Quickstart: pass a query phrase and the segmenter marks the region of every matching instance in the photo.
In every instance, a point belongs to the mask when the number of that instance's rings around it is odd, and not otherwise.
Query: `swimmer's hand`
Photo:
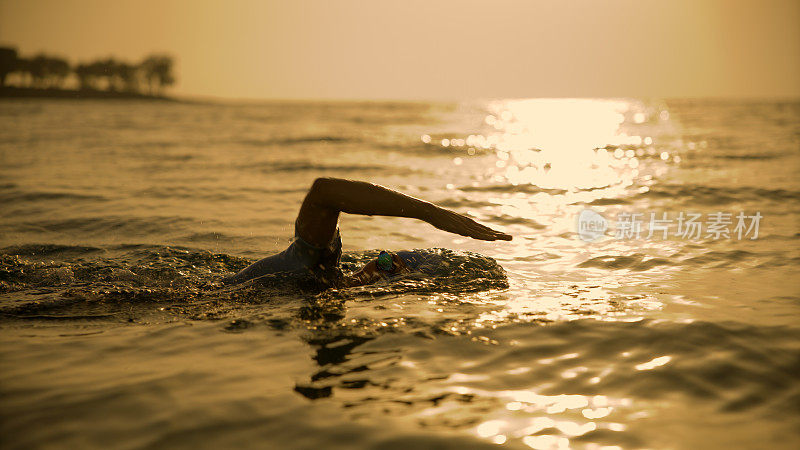
[[[487,227],[463,215],[431,204],[433,208],[429,218],[423,219],[435,227],[442,230],[476,239],[490,241],[499,240],[512,241],[512,236]]]
[[[425,221],[442,230],[476,239],[489,241],[500,240],[511,240],[512,236],[492,229],[458,213],[437,206],[426,201],[414,198],[393,190],[366,182],[348,180],[333,178],[317,178],[302,203],[296,223],[296,232],[301,238],[315,246],[324,247],[331,242],[338,226],[338,217],[340,212],[364,215],[378,215],[413,218]]]

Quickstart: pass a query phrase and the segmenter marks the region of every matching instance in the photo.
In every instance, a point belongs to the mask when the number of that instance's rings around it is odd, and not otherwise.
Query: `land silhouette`
[[[74,64],[62,57],[40,53],[30,57],[21,57],[14,47],[0,47],[0,97],[61,97],[84,98],[145,98],[166,99],[165,90],[175,82],[173,57],[163,54],[150,54],[136,64],[110,57]]]

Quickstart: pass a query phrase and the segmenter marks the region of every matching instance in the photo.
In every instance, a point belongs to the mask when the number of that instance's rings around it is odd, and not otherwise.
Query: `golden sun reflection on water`
[[[669,274],[671,267],[663,267],[657,275],[640,269],[598,270],[580,265],[591,258],[628,258],[642,268],[665,252],[679,251],[676,243],[667,240],[647,244],[606,238],[590,245],[576,239],[576,215],[587,206],[610,214],[638,194],[647,192],[655,181],[681,160],[675,153],[676,143],[664,141],[674,135],[669,113],[663,105],[622,100],[565,99],[500,100],[483,105],[485,113],[481,132],[464,136],[422,135],[422,143],[444,149],[452,155],[452,169],[475,180],[468,186],[447,185],[448,191],[462,191],[466,198],[486,204],[467,211],[471,216],[488,221],[501,219],[515,240],[491,250],[509,274],[509,290],[473,296],[476,302],[488,307],[467,323],[452,323],[448,331],[455,334],[469,334],[478,329],[495,329],[509,323],[541,324],[590,318],[602,321],[633,322],[642,320],[665,307],[662,295],[635,288]],[[473,428],[474,435],[496,444],[520,443],[533,449],[560,448],[585,445],[589,448],[607,448],[593,442],[626,429],[625,414],[645,414],[639,404],[634,408],[630,399],[599,395],[583,395],[580,388],[555,395],[547,384],[514,390],[477,389],[476,384],[489,382],[485,377],[455,372],[445,382],[444,390],[464,396],[492,399],[498,403]],[[514,368],[516,374],[543,367],[553,367],[553,375],[564,380],[584,380],[588,389],[602,385],[617,369],[613,365],[592,369],[580,363],[575,352],[532,361],[529,366]],[[672,357],[655,355],[653,359],[635,366],[636,372],[653,370],[670,363]],[[423,416],[448,415],[452,406],[441,404],[422,412]],[[490,345],[499,345],[489,338],[472,336]],[[563,359],[575,358],[575,365],[562,366]]]
[[[648,192],[659,177],[681,160],[674,150],[682,145],[676,139],[675,127],[664,104],[625,100],[577,99],[494,100],[477,106],[484,119],[478,131],[468,135],[421,135],[421,141],[452,154],[450,168],[444,170],[455,178],[472,179],[468,185],[447,184],[447,189],[471,202],[482,202],[485,206],[468,209],[466,213],[480,221],[502,221],[506,231],[518,238],[497,250],[496,258],[513,271],[513,261],[536,254],[538,249],[572,247],[570,254],[575,258],[587,246],[574,241],[577,214],[588,206],[602,211],[617,208],[638,195]],[[551,257],[541,255],[555,271],[576,263],[564,258]],[[610,242],[607,238],[604,245],[624,247],[629,244]],[[536,246],[534,240],[547,239]],[[668,242],[659,242],[659,246],[670,246]]]
[[[684,250],[687,243],[676,239],[615,239],[616,217],[621,212],[649,213],[676,206],[662,194],[662,186],[693,166],[706,144],[704,140],[686,144],[679,114],[669,114],[664,103],[629,100],[547,99],[496,101],[467,106],[457,125],[445,124],[420,137],[426,148],[439,154],[446,163],[440,171],[446,185],[445,198],[467,215],[494,225],[515,237],[512,242],[481,244],[456,236],[452,241],[461,248],[493,256],[507,272],[509,287],[436,303],[440,313],[447,309],[447,301],[473,304],[475,315],[444,322],[442,331],[525,357],[488,378],[484,369],[464,364],[440,382],[434,393],[448,392],[455,395],[422,411],[421,420],[431,424],[465,424],[472,434],[493,445],[538,448],[624,448],[640,446],[635,434],[658,405],[636,395],[636,380],[661,377],[673,370],[680,355],[669,355],[670,351],[606,355],[587,342],[588,351],[577,349],[556,356],[531,350],[523,336],[528,327],[561,327],[563,322],[618,322],[611,327],[636,329],[652,320],[691,321],[683,309],[669,307],[676,302],[667,287],[676,271],[683,270],[673,256]],[[604,216],[610,226],[605,235],[592,242],[581,241],[577,234],[577,217],[587,207]],[[614,384],[617,379],[633,380],[629,391]],[[515,380],[503,385],[504,377]]]
[[[505,411],[497,411],[494,418],[482,422],[474,428],[475,435],[501,445],[510,439],[520,440],[529,447],[537,449],[558,448],[570,448],[570,439],[579,437],[596,430],[623,431],[626,427],[619,423],[602,420],[618,409],[630,408],[631,402],[627,399],[616,399],[601,395],[590,396],[569,394],[555,395],[541,395],[528,390],[507,390],[494,392],[460,386],[452,387],[453,392],[463,395],[475,395],[487,397],[493,397],[505,402]],[[560,414],[562,418],[553,418],[548,415]]]
[[[465,137],[446,137],[437,140],[426,134],[421,137],[422,142],[454,150],[462,150],[469,156],[491,152],[497,157],[495,163],[487,168],[486,176],[490,181],[515,185],[532,185],[544,190],[562,190],[569,193],[616,187],[623,188],[631,185],[634,178],[638,176],[641,159],[655,158],[670,159],[669,152],[661,150],[647,131],[669,123],[669,112],[634,101],[587,99],[527,99],[494,101],[485,105],[487,130],[480,134],[471,134]],[[456,165],[464,164],[464,159],[457,155],[452,162]]]

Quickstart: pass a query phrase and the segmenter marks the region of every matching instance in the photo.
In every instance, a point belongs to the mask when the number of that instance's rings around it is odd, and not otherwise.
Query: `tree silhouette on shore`
[[[69,63],[65,59],[39,54],[28,60],[23,60],[26,68],[31,80],[32,87],[39,88],[51,88],[53,87],[60,88],[71,71]]]
[[[144,58],[138,65],[110,57],[71,65],[65,58],[40,53],[30,58],[19,57],[16,48],[0,47],[0,88],[8,85],[9,75],[17,75],[17,86],[38,89],[62,89],[68,78],[72,76],[79,91],[100,91],[142,94],[141,87],[146,85],[150,96],[162,96],[165,88],[174,84],[175,78],[173,71],[173,58],[164,54],[153,54]]]
[[[175,81],[172,71],[172,60],[169,56],[163,55],[152,55],[143,60],[139,67],[144,73],[144,77],[147,81],[150,89],[150,94],[153,95],[156,91],[160,93],[165,86],[172,85]]]
[[[16,49],[3,47],[0,47],[0,87],[5,86],[7,75],[15,71],[17,66],[18,57]]]

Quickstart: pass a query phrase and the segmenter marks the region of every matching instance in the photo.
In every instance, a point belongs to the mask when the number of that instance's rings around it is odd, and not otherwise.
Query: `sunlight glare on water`
[[[560,169],[573,168],[578,163],[584,167],[589,167],[586,157],[589,151],[600,146],[613,145],[640,144],[640,138],[627,136],[619,129],[625,118],[624,113],[632,109],[632,104],[624,101],[610,101],[586,99],[529,99],[491,102],[488,109],[501,119],[495,119],[495,127],[500,135],[497,147],[498,152],[509,152],[518,166],[549,162],[552,166],[573,166]],[[559,187],[565,189],[578,187],[583,181],[579,177],[586,174],[570,172]],[[531,151],[540,155],[533,155]]]
[[[593,99],[526,99],[489,101],[479,106],[484,112],[484,131],[461,137],[452,135],[440,141],[445,150],[462,155],[453,160],[463,175],[470,172],[487,187],[463,189],[472,201],[483,200],[489,206],[469,211],[478,218],[504,217],[506,229],[518,238],[502,246],[491,246],[495,256],[513,276],[509,295],[487,299],[498,304],[498,309],[482,313],[475,323],[478,327],[510,320],[534,320],[540,322],[595,317],[605,320],[631,320],[630,313],[660,310],[661,300],[648,295],[624,296],[614,291],[634,281],[638,275],[623,271],[610,275],[606,272],[594,274],[586,270],[575,271],[575,263],[588,258],[590,247],[576,238],[576,216],[588,204],[599,203],[598,211],[603,212],[606,204],[620,203],[626,197],[647,191],[655,178],[669,169],[669,162],[657,156],[674,144],[667,139],[675,129],[665,105],[631,100]],[[675,244],[665,241],[651,244],[650,255],[642,256],[642,265],[662,252],[675,251]],[[630,243],[606,239],[596,245],[621,251],[632,251]],[[426,134],[421,137],[423,143],[440,142]],[[532,272],[530,261],[540,261]],[[458,244],[475,245],[459,239]],[[467,158],[479,158],[472,165]],[[538,292],[534,300],[528,292]],[[626,306],[620,309],[621,297]]]
[[[638,102],[621,100],[575,99],[527,99],[489,102],[485,107],[489,112],[484,121],[493,129],[485,134],[470,135],[465,139],[445,139],[442,145],[446,147],[468,147],[467,154],[472,154],[478,149],[493,151],[497,157],[495,181],[506,181],[512,185],[529,184],[544,189],[562,190],[570,192],[609,187],[615,185],[629,185],[638,172],[634,170],[639,164],[636,154],[631,149],[653,140],[649,136],[629,135],[622,127],[623,123],[633,115],[644,116],[645,106]]]

